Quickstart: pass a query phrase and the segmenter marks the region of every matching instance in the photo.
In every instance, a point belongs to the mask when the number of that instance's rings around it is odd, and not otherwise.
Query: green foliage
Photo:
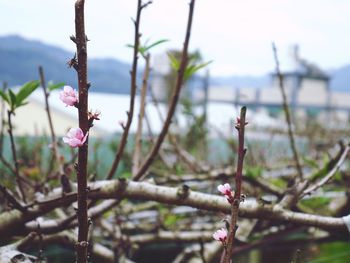
[[[150,44],[148,44],[149,40],[149,38],[143,45],[139,45],[138,52],[144,57],[148,56],[147,55],[147,52],[154,47],[155,47],[161,44],[170,41],[167,39],[162,39],[154,42]],[[134,45],[130,44],[127,44],[127,47],[134,48]]]
[[[305,156],[302,157],[304,164],[305,164],[310,167],[313,168],[318,169],[319,167],[319,165],[316,160],[309,158],[308,158]]]
[[[318,250],[319,250],[319,254],[316,259],[307,261],[310,263],[326,263],[330,262],[335,263],[345,263],[349,262],[350,254],[350,247],[349,243],[341,242],[333,242],[335,243],[321,244],[320,246]]]
[[[184,136],[184,142],[186,146],[186,149],[193,153],[195,151],[199,152],[203,152],[203,147],[206,147],[206,138],[208,131],[205,125],[206,119],[204,114],[195,114],[193,104],[191,100],[185,97],[180,100],[182,107],[182,112],[186,118],[187,126],[187,130]]]
[[[178,216],[174,214],[167,214],[164,219],[164,224],[167,228],[168,227],[175,225],[178,221],[180,219],[179,216]]]
[[[331,199],[327,197],[315,197],[311,198],[305,199],[301,201],[303,205],[307,206],[314,209],[317,208],[324,206],[326,206],[330,203]]]
[[[34,90],[39,87],[40,82],[38,81],[32,81],[25,83],[20,89],[16,95],[12,90],[8,90],[8,92],[0,91],[0,95],[5,102],[9,105],[11,111],[13,112],[18,108],[27,104],[25,101]]]
[[[210,61],[202,63],[198,63],[198,60],[200,60],[200,55],[199,57],[198,52],[195,53],[189,57],[187,65],[184,74],[184,79],[185,81],[192,77],[196,72],[212,63],[212,61]],[[170,61],[170,64],[172,68],[176,71],[180,70],[180,65],[181,61],[173,54],[169,52],[167,54]]]
[[[263,170],[263,168],[259,166],[247,166],[245,169],[245,176],[246,176],[253,179],[260,177],[261,177]]]
[[[55,83],[50,81],[48,84],[48,90],[51,91],[58,89],[59,89],[65,85],[65,84],[64,82],[60,82],[55,84]]]
[[[271,184],[277,187],[282,188],[282,189],[287,187],[287,182],[281,178],[271,178],[269,181]]]
[[[312,213],[317,213],[325,215],[331,215],[329,209],[328,205],[330,204],[331,200],[329,197],[325,197],[321,196],[323,197],[315,197],[301,200],[299,204],[300,208],[302,208],[305,212]]]
[[[324,164],[322,168],[318,170],[314,173],[311,175],[310,179],[313,180],[320,178],[321,178],[327,174],[328,172],[329,160],[330,162],[328,155],[326,154],[324,154],[323,158],[323,162]]]

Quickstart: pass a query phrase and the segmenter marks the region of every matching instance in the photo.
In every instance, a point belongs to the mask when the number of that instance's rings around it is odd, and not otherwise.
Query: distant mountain
[[[38,66],[42,65],[45,71],[46,79],[58,82],[64,82],[75,87],[77,86],[76,71],[67,67],[67,62],[74,54],[58,47],[40,42],[26,39],[19,36],[12,35],[0,37],[0,82],[7,81],[10,86],[22,84],[30,80],[38,79]],[[128,95],[130,87],[130,65],[114,59],[107,58],[105,59],[90,59],[89,62],[88,72],[89,80],[92,84],[91,91],[119,93]],[[234,87],[247,87],[262,88],[270,86],[271,80],[270,75],[258,76],[251,76],[246,76],[212,77],[210,81],[211,85],[222,85]],[[339,91],[350,91],[350,64],[337,69],[329,71],[331,78],[331,89]]]
[[[331,89],[339,91],[345,91],[350,92],[350,65],[347,65],[331,71],[329,73],[331,77],[331,81],[330,83]]]
[[[75,70],[67,67],[67,62],[74,54],[63,49],[37,41],[28,40],[19,36],[4,36],[0,38],[0,81],[6,81],[10,86],[22,84],[30,80],[38,79],[38,65],[43,66],[47,80],[52,80],[56,82],[64,82],[75,87],[77,86],[77,79]],[[120,93],[125,94],[129,93],[130,85],[130,65],[119,61],[115,59],[89,59],[88,74],[89,80],[92,84],[91,91]]]

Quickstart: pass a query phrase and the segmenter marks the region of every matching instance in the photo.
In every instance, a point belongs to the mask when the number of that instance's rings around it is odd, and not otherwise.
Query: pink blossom
[[[68,86],[64,86],[63,91],[60,92],[60,100],[67,105],[65,106],[74,106],[78,101],[78,92],[73,89],[72,87]]]
[[[71,128],[68,132],[64,138],[63,136],[63,142],[67,144],[73,148],[82,146],[85,142],[87,138],[88,134],[88,131],[84,137],[83,131],[79,128]]]
[[[232,203],[233,201],[233,191],[231,189],[230,185],[227,183],[223,185],[220,185],[217,187],[219,192],[220,192],[225,196],[229,203]]]
[[[220,185],[217,187],[218,191],[222,193],[224,195],[232,196],[232,191],[230,185],[227,183],[223,185]]]
[[[227,231],[223,228],[222,228],[218,230],[213,234],[213,238],[216,240],[224,243],[226,241],[227,237]]]

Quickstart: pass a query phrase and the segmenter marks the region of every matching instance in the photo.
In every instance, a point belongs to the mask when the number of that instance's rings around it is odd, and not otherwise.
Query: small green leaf
[[[56,84],[49,84],[48,86],[48,90],[51,91],[58,89],[64,86],[65,84],[64,82],[60,82]]]
[[[167,53],[168,56],[170,60],[171,66],[173,69],[177,71],[178,69],[179,71],[180,66],[180,62],[173,54],[169,53]]]
[[[16,100],[17,105],[15,106],[19,106],[34,90],[39,86],[40,82],[38,81],[30,81],[32,82],[27,82],[27,83],[23,85],[17,94],[17,102]]]
[[[9,106],[11,104],[10,101],[10,100],[8,96],[4,91],[0,90],[0,95],[4,101],[6,101]]]
[[[319,167],[319,165],[316,160],[310,159],[312,158],[302,157],[303,160],[305,164],[312,168],[318,169]]]
[[[16,96],[13,92],[12,90],[8,90],[11,103],[11,110],[14,110],[16,107]]]
[[[154,42],[151,44],[147,46],[145,42],[144,48],[144,52],[146,52],[152,48],[161,44],[170,41],[167,39],[162,39],[157,41],[155,42]]]
[[[212,63],[212,61],[208,61],[208,62],[197,65],[191,65],[187,67],[184,75],[185,80],[189,79],[192,75],[201,69],[205,67],[211,63]]]

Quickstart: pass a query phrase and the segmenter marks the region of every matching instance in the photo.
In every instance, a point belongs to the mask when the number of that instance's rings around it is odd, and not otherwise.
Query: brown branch
[[[134,110],[134,106],[137,86],[137,67],[140,35],[139,31],[141,15],[141,10],[151,3],[149,2],[143,5],[141,0],[138,0],[136,19],[134,22],[135,30],[134,43],[133,56],[133,60],[131,74],[130,100],[129,110],[126,115],[128,116],[126,125],[123,127],[124,129],[121,140],[119,144],[118,150],[107,177],[107,179],[113,178],[123,154],[125,146],[127,142],[129,130],[132,122]]]
[[[157,155],[161,145],[168,131],[173,116],[175,112],[176,107],[184,79],[184,74],[186,69],[188,58],[188,49],[191,31],[195,1],[196,0],[191,0],[189,7],[189,12],[186,32],[185,41],[183,47],[180,65],[177,76],[175,87],[170,103],[167,116],[165,122],[156,142],[153,147],[151,151],[148,155],[145,160],[142,164],[136,175],[133,176],[133,179],[136,181],[140,180],[145,174],[150,166],[153,162]]]
[[[338,161],[330,171],[319,181],[310,186],[306,189],[305,189],[300,197],[302,197],[306,195],[308,195],[315,191],[319,188],[326,184],[336,173],[344,162],[348,154],[350,149],[350,145],[347,145],[343,151],[341,156]]]
[[[227,202],[226,198],[219,196],[188,190],[186,194],[180,194],[182,191],[178,188],[153,185],[145,182],[137,182],[121,180],[114,180],[110,181],[98,181],[90,184],[89,198],[92,200],[129,198],[139,200],[155,201],[161,203],[173,205],[183,205],[193,207],[198,209],[216,212],[231,213],[231,207]],[[285,222],[297,225],[311,226],[331,231],[348,231],[342,218],[316,215],[304,213],[294,212],[284,209],[277,205],[266,205],[253,201],[246,201],[240,205],[239,213],[239,217],[263,219],[272,221]],[[62,189],[55,189],[52,194],[47,197],[51,202],[43,202],[35,204],[24,214],[17,210],[6,211],[0,214],[0,236],[5,237],[21,231],[25,223],[30,221],[49,212],[58,207],[69,205],[76,201],[77,195],[75,191],[68,195],[62,196]]]
[[[89,87],[87,79],[87,37],[85,33],[84,8],[85,0],[77,0],[75,4],[75,34],[76,32],[75,40],[77,51],[77,56],[78,62],[76,69],[78,76],[79,98],[78,112],[79,118],[79,126],[85,135],[89,131],[88,108],[88,89]],[[79,226],[77,247],[76,245],[77,253],[77,263],[87,263],[88,231],[87,199],[87,172],[88,150],[88,137],[86,142],[83,146],[79,147],[78,156],[77,174],[78,194],[77,198],[78,202],[78,218]]]
[[[13,132],[13,128],[11,118],[12,114],[14,114],[13,111],[8,110],[7,112],[8,120],[8,126],[9,124],[8,132],[10,137],[11,149],[13,159],[15,166],[15,174],[16,180],[19,190],[20,197],[26,204],[26,199],[24,190],[19,172],[19,163],[17,157],[16,149],[14,139]]]
[[[63,231],[63,232],[57,234],[49,235],[45,235],[42,237],[42,241],[45,245],[52,244],[60,245],[72,249],[74,249],[76,245],[77,241],[76,237],[75,236],[72,232],[67,231]],[[91,251],[92,253],[92,258],[98,262],[111,263],[115,262],[113,252],[109,249],[99,244],[93,244]],[[30,244],[26,244],[25,248],[32,248],[37,245],[40,241],[38,238],[33,239]]]
[[[49,124],[51,136],[51,140],[54,157],[57,162],[58,155],[57,152],[57,143],[56,136],[54,130],[51,114],[48,100],[49,94],[49,93],[47,90],[44,72],[42,66],[39,66],[39,73],[41,85],[43,89],[45,102],[45,111],[46,109]]]
[[[44,234],[51,234],[76,227],[78,225],[78,221],[76,220],[76,216],[75,214],[62,219],[58,219],[46,220],[40,223],[41,231]],[[88,216],[91,220],[96,218],[100,216],[107,211],[119,203],[119,200],[106,200],[93,207],[89,208],[88,212]],[[26,223],[26,231],[34,231],[37,229],[37,225],[35,221]]]
[[[5,187],[0,184],[0,191],[13,207],[13,208],[17,209],[22,212],[24,213],[28,210],[12,195],[12,193],[7,190],[6,187]]]
[[[296,148],[294,136],[292,129],[292,123],[289,110],[287,98],[284,86],[284,81],[283,76],[280,70],[278,56],[276,47],[274,43],[272,43],[272,46],[274,57],[276,68],[276,73],[278,77],[279,81],[279,85],[282,95],[283,103],[283,107],[285,114],[287,124],[288,128],[288,132],[290,143],[291,148],[293,153],[293,156],[297,171],[300,180],[303,179],[303,174],[299,159],[298,153]]]
[[[237,227],[238,215],[239,211],[239,207],[242,200],[241,194],[242,190],[241,190],[243,171],[243,167],[244,157],[246,153],[246,150],[244,146],[245,135],[246,115],[246,107],[242,107],[240,113],[240,117],[236,125],[236,129],[238,130],[238,146],[237,155],[238,153],[237,168],[235,178],[235,182],[236,184],[234,196],[232,204],[231,213],[231,220],[229,229],[228,238],[226,246],[225,251],[224,263],[231,263],[231,256],[233,248],[233,243],[235,238]]]
[[[0,154],[2,158],[3,156],[3,149],[4,137],[5,121],[5,114],[6,110],[5,105],[5,101],[3,100],[1,100],[1,122],[0,139]],[[7,82],[4,82],[3,84],[2,91],[5,93],[7,89]]]
[[[134,175],[138,171],[141,160],[142,140],[142,135],[143,121],[145,113],[145,110],[146,98],[148,82],[150,70],[150,55],[148,52],[144,58],[146,63],[144,71],[143,82],[140,99],[140,113],[139,111],[137,130],[135,138],[135,148],[133,158],[133,163],[132,172]]]
[[[39,73],[41,85],[43,89],[45,102],[45,110],[47,114],[50,129],[51,137],[51,142],[53,157],[54,161],[58,164],[58,169],[61,179],[61,181],[63,188],[68,188],[69,191],[69,187],[64,187],[64,182],[69,182],[69,180],[65,174],[64,172],[64,168],[62,163],[60,154],[58,150],[57,140],[54,129],[52,120],[50,107],[49,104],[49,97],[50,93],[47,90],[47,88],[45,78],[44,71],[42,66],[39,66]]]

